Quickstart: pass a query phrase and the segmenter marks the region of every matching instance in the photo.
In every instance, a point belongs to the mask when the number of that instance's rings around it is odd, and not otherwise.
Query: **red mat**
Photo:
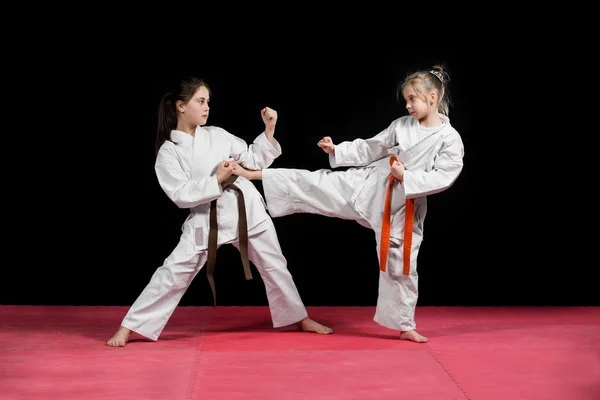
[[[379,326],[372,320],[374,307],[308,307],[310,317],[335,328],[334,336],[299,332],[292,328],[272,329],[267,307],[178,307],[158,342],[152,342],[133,334],[126,348],[113,348],[103,345],[119,325],[128,307],[0,306],[0,400],[46,399],[127,400],[251,399],[256,400],[336,399],[393,400],[405,399],[538,400],[600,400],[600,307],[419,307],[416,315],[419,332],[431,338],[427,345],[398,340],[398,333]]]

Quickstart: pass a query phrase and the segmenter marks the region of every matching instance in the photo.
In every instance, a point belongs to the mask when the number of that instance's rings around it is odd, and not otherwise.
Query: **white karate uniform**
[[[335,146],[335,153],[330,155],[331,168],[353,166],[345,170],[334,171],[327,169],[312,171],[297,169],[266,169],[262,171],[263,188],[269,212],[273,218],[296,213],[310,213],[352,220],[375,231],[378,256],[387,186],[391,172],[390,157],[394,154],[404,165],[406,170],[402,184],[396,182],[392,194],[390,231],[390,245],[386,272],[380,272],[379,293],[374,320],[383,326],[402,331],[416,329],[414,316],[418,295],[417,256],[423,237],[423,225],[427,209],[427,195],[438,193],[450,187],[462,171],[464,151],[462,139],[447,117],[440,114],[444,125],[434,128],[423,128],[410,116],[403,116],[393,121],[388,127],[373,138],[343,142]],[[414,199],[414,221],[411,252],[411,264],[409,276],[403,274],[403,246],[405,203],[410,198]]]
[[[229,242],[239,249],[238,228],[238,194],[232,190],[222,191],[216,177],[217,166],[224,160],[234,160],[248,169],[266,169],[281,152],[281,147],[275,139],[270,143],[263,132],[249,145],[243,140],[218,127],[197,126],[194,137],[178,130],[171,131],[171,141],[166,141],[159,150],[155,165],[156,174],[161,187],[167,195],[178,207],[190,209],[190,214],[182,226],[182,233],[178,245],[155,272],[122,321],[122,326],[152,340],[157,340],[182,297],[196,275],[206,263],[210,222],[210,202],[217,198],[218,246]],[[238,177],[234,184],[243,191],[246,209],[248,232],[248,256],[259,272],[264,282],[274,328],[297,323],[308,316],[287,266],[286,260],[282,253],[274,226],[266,210],[266,206],[260,193],[252,183],[243,177]]]

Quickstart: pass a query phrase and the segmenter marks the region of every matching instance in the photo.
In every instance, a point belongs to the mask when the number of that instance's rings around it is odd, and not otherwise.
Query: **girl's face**
[[[416,92],[412,84],[407,84],[403,90],[403,96],[406,102],[406,109],[413,118],[419,121],[426,119],[431,113],[436,112],[435,101],[435,93],[429,93],[425,98]]]
[[[179,118],[183,119],[187,125],[205,125],[209,115],[209,110],[210,108],[208,104],[210,100],[208,89],[202,85],[196,92],[190,101],[185,104],[182,103],[178,104]]]

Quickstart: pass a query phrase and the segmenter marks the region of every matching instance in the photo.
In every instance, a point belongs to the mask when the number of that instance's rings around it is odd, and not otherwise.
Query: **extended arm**
[[[369,139],[356,139],[352,141],[347,141],[334,145],[329,136],[325,137],[319,141],[318,146],[322,148],[328,154],[331,168],[347,166],[362,166],[367,165],[388,155],[388,149],[392,147],[396,144],[395,127],[395,123],[392,124],[375,136]]]

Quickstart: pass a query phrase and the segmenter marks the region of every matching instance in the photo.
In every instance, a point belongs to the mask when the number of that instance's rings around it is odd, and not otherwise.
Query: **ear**
[[[437,104],[438,96],[437,92],[433,91],[431,91],[428,96],[428,101],[431,106],[435,104]]]
[[[182,112],[186,111],[185,110],[185,104],[180,100],[179,99],[176,103],[176,107],[177,111]]]

